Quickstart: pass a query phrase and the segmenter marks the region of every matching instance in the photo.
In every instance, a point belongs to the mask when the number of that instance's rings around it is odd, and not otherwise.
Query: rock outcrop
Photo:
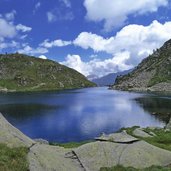
[[[67,154],[73,152],[69,149],[65,149],[62,147],[53,146],[40,144],[37,144],[30,148],[30,151],[28,155],[29,165],[29,167],[30,171],[84,171],[84,169],[77,158],[72,155],[71,157],[67,157]]]
[[[121,90],[138,91],[144,91],[171,92],[171,40],[169,40],[159,49],[158,49],[151,55],[145,59],[130,73],[124,76],[118,77],[117,78],[115,84],[110,88],[115,89]]]
[[[24,147],[28,147],[32,146],[35,142],[31,139],[25,135],[13,126],[3,117],[1,113],[0,114],[0,143],[4,143],[8,146],[11,147],[19,147],[23,146]]]
[[[110,142],[101,142],[97,141],[97,142],[86,144],[74,150],[74,151],[82,164],[84,166],[85,170],[92,171],[99,171],[101,167],[111,167],[117,165],[122,165],[126,167],[131,166],[135,168],[145,168],[153,165],[164,166],[171,164],[171,152],[164,150],[147,143],[148,142],[142,141],[137,141],[133,143],[115,143],[108,141]]]

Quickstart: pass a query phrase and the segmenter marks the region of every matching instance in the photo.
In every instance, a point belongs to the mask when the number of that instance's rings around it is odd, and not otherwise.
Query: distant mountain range
[[[155,50],[153,54],[148,56],[148,57],[141,62],[132,72],[124,76],[121,76],[117,78],[115,84],[111,87],[114,89],[125,90],[142,91],[146,91],[171,92],[171,40],[170,40],[166,42],[165,42],[163,46],[159,49]]]
[[[115,80],[117,77],[118,76],[124,75],[127,74],[133,70],[131,69],[132,70],[127,70],[122,72],[112,73],[109,74],[105,76],[99,78],[98,79],[96,75],[92,75],[90,78],[90,76],[88,77],[91,81],[95,83],[99,86],[106,86],[113,85],[115,81]]]
[[[16,53],[17,54],[7,54],[5,55],[1,54],[0,57],[0,91],[31,91],[54,90],[58,90],[89,87],[95,86],[95,84],[87,80],[87,78],[78,72],[72,69],[58,63],[54,61],[46,59],[35,58],[35,57],[25,55]]]

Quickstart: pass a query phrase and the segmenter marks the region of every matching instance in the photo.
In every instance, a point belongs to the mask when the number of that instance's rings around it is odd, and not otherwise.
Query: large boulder
[[[111,167],[117,165],[122,165],[126,167],[131,166],[137,168],[144,168],[149,167],[153,165],[162,166],[166,166],[170,164],[171,164],[171,152],[166,150],[161,149],[150,144],[144,141],[139,141],[131,143],[123,143],[103,142],[97,141],[97,142],[86,144],[76,149],[74,149],[74,153],[75,153],[85,169],[86,170],[92,171],[96,171],[100,170],[101,167]]]
[[[20,146],[28,147],[33,146],[31,145],[35,143],[35,142],[21,132],[16,128],[9,123],[3,116],[0,112],[0,143],[5,143],[7,146],[12,147],[22,147]]]

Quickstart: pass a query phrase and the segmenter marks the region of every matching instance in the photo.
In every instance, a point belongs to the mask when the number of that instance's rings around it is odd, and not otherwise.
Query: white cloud
[[[0,37],[1,39],[8,38],[13,38],[17,33],[14,25],[10,22],[9,22],[2,18],[0,18]]]
[[[23,35],[19,38],[22,39],[22,40],[26,38],[28,35],[26,34]]]
[[[167,22],[162,24],[157,21],[153,21],[150,25],[146,26],[140,25],[130,25],[126,26],[118,32],[115,36],[107,38],[94,34],[86,32],[82,32],[73,42],[76,46],[79,46],[85,49],[91,48],[96,52],[105,52],[113,56],[112,58],[103,60],[99,60],[97,56],[88,62],[82,61],[80,56],[76,55],[68,55],[66,59],[63,63],[68,66],[77,70],[85,75],[94,75],[102,76],[112,72],[116,72],[126,70],[131,68],[137,65],[143,59],[153,52],[154,49],[161,47],[164,42],[171,38],[171,22]]]
[[[65,58],[67,59],[63,62],[60,63],[76,70],[81,73],[85,75],[89,75],[89,71],[91,71],[88,69],[91,69],[89,65],[88,65],[82,61],[80,56],[78,55],[69,55]]]
[[[24,34],[23,36],[22,32],[28,32],[32,30],[32,28],[25,26],[21,24],[15,25],[13,20],[14,20],[16,13],[16,11],[14,10],[9,13],[7,13],[3,15],[0,14],[0,50],[7,48],[16,48],[14,49],[20,48],[21,43],[17,42],[16,43],[16,39],[20,37],[22,39],[23,39],[28,35]],[[13,40],[10,40],[11,39]]]
[[[10,41],[12,42],[0,42],[0,49],[11,48],[15,48],[19,47],[19,43],[15,41]]]
[[[91,48],[96,52],[102,51],[106,51],[107,50],[106,47],[108,47],[109,43],[110,45],[113,39],[113,37],[109,38],[110,39],[105,39],[101,36],[94,34],[86,32],[83,32],[79,34],[79,36],[72,42],[77,46],[79,46],[85,49]]]
[[[30,32],[32,29],[33,28],[20,24],[19,23],[16,27],[17,30],[19,31],[26,32]]]
[[[163,24],[162,24],[155,20],[151,24],[147,26],[139,25],[130,25],[126,26],[118,32],[115,36],[108,38],[104,38],[101,36],[95,34],[84,32],[80,33],[80,35],[75,39],[73,43],[77,46],[79,46],[85,49],[92,48],[95,52],[99,52],[103,51],[110,54],[115,55],[116,53],[120,53],[124,51],[129,51],[131,58],[126,62],[136,65],[145,57],[146,57],[155,49],[161,47],[164,42],[170,38],[171,38],[171,22],[167,22]]]
[[[26,44],[23,48],[18,50],[19,53],[28,54],[32,55],[39,54],[44,54],[48,52],[49,51],[45,48],[41,47],[33,48]]]
[[[96,59],[91,60],[88,62],[84,62],[79,55],[69,55],[67,56],[65,61],[62,62],[62,65],[63,64],[74,69],[83,74],[86,76],[91,75],[98,75],[99,77],[105,75],[109,73],[116,72],[120,71],[127,70],[133,67],[130,63],[130,65],[126,64],[126,62],[130,57],[130,56],[129,52],[128,52],[124,51],[126,52],[117,53],[113,58],[109,59],[102,60]]]
[[[57,20],[55,19],[57,19],[55,14],[52,13],[54,12],[47,12],[47,16],[48,22],[53,22]]]
[[[40,55],[39,58],[43,59],[47,59],[48,58],[44,55]]]
[[[39,45],[46,48],[59,47],[61,47],[69,45],[73,42],[69,41],[64,41],[60,39],[55,40],[50,42],[48,39],[44,40],[44,42]]]
[[[109,31],[115,26],[120,26],[124,24],[126,22],[129,15],[140,15],[145,14],[151,12],[155,12],[157,11],[159,7],[168,5],[168,0],[137,0],[139,1],[131,0],[104,0],[84,0],[84,5],[87,11],[87,19],[93,21],[97,22],[104,21],[104,30]]]
[[[14,11],[13,9],[10,13],[6,13],[5,16],[6,19],[9,20],[14,20],[16,13],[15,9]]]

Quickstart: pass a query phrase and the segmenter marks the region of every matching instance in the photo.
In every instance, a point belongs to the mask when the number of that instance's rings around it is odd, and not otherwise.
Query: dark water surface
[[[56,142],[62,142],[79,141],[91,139],[99,135],[103,132],[108,133],[114,132],[123,127],[128,127],[136,125],[144,127],[149,126],[164,126],[171,116],[171,97],[161,96],[150,94],[131,93],[127,92],[108,90],[105,88],[89,88],[85,89],[72,90],[56,92],[22,93],[14,93],[0,94],[0,112],[16,127],[31,138],[41,138]]]

